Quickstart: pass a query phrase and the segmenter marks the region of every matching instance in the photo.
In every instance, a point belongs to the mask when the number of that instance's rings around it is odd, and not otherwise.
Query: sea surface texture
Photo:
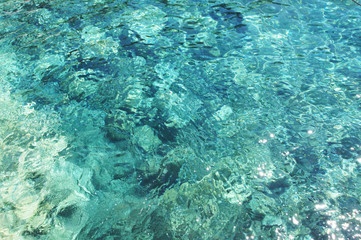
[[[9,240],[237,240],[246,239],[355,240],[361,238],[361,6],[350,0],[104,0],[0,0],[0,239]]]

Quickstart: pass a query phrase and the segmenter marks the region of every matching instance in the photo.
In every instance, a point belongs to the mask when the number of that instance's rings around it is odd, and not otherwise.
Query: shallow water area
[[[361,239],[361,85],[361,7],[351,0],[319,1],[301,1],[161,0],[157,1],[109,0],[79,1],[16,0],[0,2],[0,239],[143,239],[210,239]]]

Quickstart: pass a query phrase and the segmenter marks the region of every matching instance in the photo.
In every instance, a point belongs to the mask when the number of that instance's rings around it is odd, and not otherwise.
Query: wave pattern
[[[126,0],[62,1],[35,0],[25,1],[13,0],[0,3],[0,207],[0,239],[244,239],[360,239],[361,145],[360,79],[361,75],[360,8],[350,1],[260,1],[202,0],[196,1],[176,0],[140,1]]]

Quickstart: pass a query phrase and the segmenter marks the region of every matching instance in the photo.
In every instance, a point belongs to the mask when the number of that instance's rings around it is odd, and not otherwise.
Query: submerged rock
[[[156,43],[158,35],[165,25],[165,23],[167,20],[166,13],[160,9],[152,5],[146,5],[139,9],[133,11],[129,11],[124,14],[124,18],[128,23],[131,30],[137,32],[145,43]]]
[[[132,130],[135,126],[135,122],[131,115],[128,114],[124,111],[120,110],[116,110],[112,112],[108,114],[108,115],[105,119],[105,128],[107,136],[111,141],[119,141],[130,140],[131,138],[130,134]]]
[[[134,130],[134,134],[133,138],[135,142],[147,152],[154,151],[161,143],[160,139],[156,136],[152,128],[147,125],[145,125],[143,126],[138,127]]]
[[[262,221],[262,225],[267,226],[278,226],[282,225],[283,222],[281,218],[277,217],[278,216],[267,215],[267,217],[266,215]]]

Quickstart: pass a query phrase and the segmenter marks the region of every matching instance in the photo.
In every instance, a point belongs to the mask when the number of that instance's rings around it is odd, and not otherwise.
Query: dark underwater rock
[[[343,195],[343,196],[338,197],[337,200],[338,203],[342,213],[345,214],[352,214],[353,211],[361,211],[360,201],[354,197],[348,196]]]
[[[121,141],[129,139],[130,137],[129,133],[119,127],[115,125],[111,125],[106,128],[107,132],[107,136],[110,140],[115,141]]]

